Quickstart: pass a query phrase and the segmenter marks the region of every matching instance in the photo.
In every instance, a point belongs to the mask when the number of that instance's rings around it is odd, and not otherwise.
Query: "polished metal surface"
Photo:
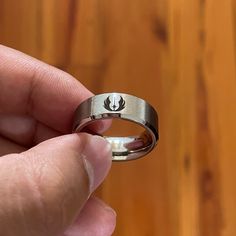
[[[135,136],[122,137],[112,137],[104,136],[112,145],[113,161],[122,161],[140,158],[150,152],[155,146],[158,140],[158,118],[157,113],[153,107],[144,100],[134,96],[122,93],[106,93],[91,97],[79,105],[75,113],[73,128],[73,132],[79,132],[84,130],[90,124],[95,121],[102,119],[122,119],[127,120],[143,127],[144,127],[145,131],[139,135]]]

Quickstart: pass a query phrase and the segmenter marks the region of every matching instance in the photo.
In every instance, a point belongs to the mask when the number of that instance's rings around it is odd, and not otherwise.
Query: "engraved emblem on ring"
[[[109,111],[120,111],[124,109],[125,107],[125,101],[122,96],[112,96],[112,100],[109,95],[104,101],[104,108],[108,110]]]

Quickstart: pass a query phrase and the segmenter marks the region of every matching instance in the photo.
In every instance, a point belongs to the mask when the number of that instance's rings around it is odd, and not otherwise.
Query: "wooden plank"
[[[208,107],[210,136],[211,140],[212,148],[208,154],[211,158],[213,164],[217,162],[219,177],[212,184],[210,197],[214,196],[214,192],[217,187],[221,189],[216,197],[220,202],[221,208],[215,211],[214,217],[220,218],[220,222],[212,221],[213,227],[218,227],[219,235],[226,236],[236,235],[235,225],[236,223],[236,200],[236,188],[234,183],[235,173],[234,169],[235,163],[235,148],[234,141],[236,137],[236,127],[233,123],[236,115],[235,110],[236,97],[235,90],[236,86],[235,61],[235,44],[234,31],[235,33],[233,10],[231,1],[209,1],[206,5],[206,22],[205,26],[206,32],[206,38],[204,56],[204,68],[206,89],[208,96],[209,103]]]
[[[122,91],[142,97],[158,108],[160,123],[160,142],[157,149],[146,158],[134,162],[124,163],[114,163],[110,175],[97,193],[118,211],[118,221],[115,236],[145,235],[156,236],[236,236],[236,189],[234,185],[236,160],[235,159],[236,147],[234,143],[236,139],[235,110],[236,97],[235,62],[235,29],[236,10],[234,1],[230,0],[220,1],[188,0],[138,0],[134,2],[122,0],[79,0],[48,0],[41,1],[22,0],[20,5],[13,0],[0,0],[0,42],[23,51],[70,72],[95,93],[110,91]],[[128,131],[135,132],[132,126]]]
[[[104,13],[105,20],[106,44],[105,48],[107,65],[104,75],[104,86],[102,91],[122,91],[136,95],[144,98],[158,108],[161,122],[166,118],[163,117],[165,108],[163,105],[162,82],[162,53],[166,46],[165,19],[157,14],[159,5],[156,5],[154,1],[136,1],[135,3],[124,1],[104,1],[105,8]],[[165,130],[162,122],[160,127],[161,141],[157,149],[145,159],[130,163],[116,164],[113,165],[112,171],[103,188],[103,197],[115,207],[118,211],[118,223],[116,231],[114,235],[170,235],[171,231],[169,215],[169,201],[167,171],[167,162],[163,140]]]
[[[0,39],[1,43],[11,47],[16,48],[20,50],[30,54],[34,56],[40,56],[39,52],[41,40],[40,35],[40,29],[38,19],[40,12],[40,6],[39,1],[35,0],[29,1],[31,0],[21,0],[20,4],[16,4],[16,1],[12,0],[0,0],[0,7]]]

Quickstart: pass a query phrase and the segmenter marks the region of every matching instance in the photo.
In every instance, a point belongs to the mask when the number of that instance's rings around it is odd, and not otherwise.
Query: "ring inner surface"
[[[110,141],[112,148],[112,152],[114,161],[134,159],[138,158],[142,156],[148,152],[152,146],[153,141],[151,136],[143,126],[133,122],[122,119],[117,118],[113,118],[112,123],[110,127],[107,131],[103,133],[104,139],[105,137],[109,143]]]

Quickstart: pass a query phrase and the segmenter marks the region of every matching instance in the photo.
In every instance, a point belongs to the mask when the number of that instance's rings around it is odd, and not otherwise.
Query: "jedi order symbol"
[[[104,108],[108,110],[109,111],[120,111],[124,109],[125,107],[125,101],[122,96],[112,96],[112,101],[109,95],[105,100],[104,103]]]

